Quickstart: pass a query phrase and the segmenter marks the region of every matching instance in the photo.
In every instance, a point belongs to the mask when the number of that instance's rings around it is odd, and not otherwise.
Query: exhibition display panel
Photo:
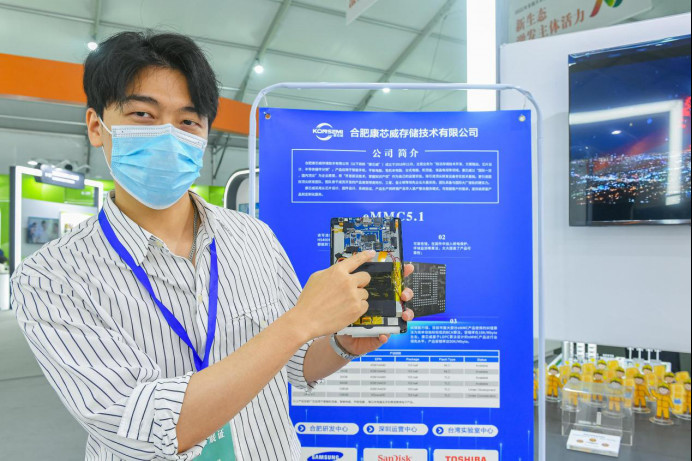
[[[23,259],[40,248],[40,246],[65,234],[82,221],[95,214],[101,207],[103,199],[103,186],[101,182],[85,179],[84,175],[52,167],[32,168],[21,166],[12,166],[10,170],[10,245],[9,262],[10,272],[14,271]],[[40,183],[44,186],[35,198],[25,198],[22,190]]]
[[[449,283],[463,291],[464,304],[448,294],[445,313],[411,323],[407,333],[393,336],[379,352],[357,359],[312,392],[291,390],[291,415],[307,453],[349,447],[347,460],[395,449],[416,459],[442,459],[446,456],[533,457],[533,419],[529,377],[533,355],[531,335],[532,301],[532,244],[531,115],[529,111],[433,113],[350,113],[263,108],[260,112],[263,215],[288,253],[302,282],[329,259],[329,222],[337,216],[360,216],[373,221],[391,216],[402,218],[405,259],[446,264]],[[261,92],[256,101],[273,88],[377,88],[377,84],[295,84],[278,84]],[[249,160],[251,172],[254,166],[254,133],[251,119]],[[478,86],[489,90],[516,89],[507,85]],[[447,85],[445,89],[466,89],[474,85]],[[391,85],[392,89],[417,87],[409,84]],[[250,195],[254,188],[254,178],[250,176]],[[514,292],[511,300],[502,296]]]

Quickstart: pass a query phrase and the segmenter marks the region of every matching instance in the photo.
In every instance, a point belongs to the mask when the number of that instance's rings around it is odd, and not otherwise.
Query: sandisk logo
[[[424,449],[396,448],[385,449],[383,448],[365,448],[363,454],[363,461],[428,461],[429,459],[428,451]]]

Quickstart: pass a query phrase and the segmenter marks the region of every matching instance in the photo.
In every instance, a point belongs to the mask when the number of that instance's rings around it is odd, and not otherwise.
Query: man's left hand
[[[387,342],[390,335],[382,335],[375,337],[354,337],[347,335],[338,335],[337,339],[340,345],[348,352],[353,355],[362,355],[377,349]],[[408,301],[413,298],[414,294],[410,288],[405,288],[400,295],[400,299],[404,302]],[[414,319],[414,312],[409,309],[405,309],[402,315],[403,320],[410,321]],[[414,268],[410,263],[404,266],[404,277],[408,277],[413,272]]]

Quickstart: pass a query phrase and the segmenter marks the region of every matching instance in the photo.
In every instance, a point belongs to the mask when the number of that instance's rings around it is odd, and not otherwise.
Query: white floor
[[[84,459],[84,450],[86,442],[86,433],[65,409],[41,372],[20,330],[12,312],[0,311],[0,460],[43,461],[70,461]],[[690,459],[690,423],[677,421],[675,426],[664,428],[650,424],[646,418],[638,418],[634,447],[622,447],[620,461],[682,461]],[[585,461],[602,459],[594,455],[565,451],[565,438],[560,435],[560,413],[557,405],[553,404],[548,407],[548,423],[547,446],[550,460],[571,461]]]
[[[80,427],[66,410],[44,377],[19,329],[13,312],[0,311],[0,460],[33,460],[70,461],[84,459],[84,452],[86,441],[86,432]]]

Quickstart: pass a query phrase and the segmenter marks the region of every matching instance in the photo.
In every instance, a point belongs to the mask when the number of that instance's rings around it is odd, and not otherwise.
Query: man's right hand
[[[376,253],[373,250],[359,253],[336,264],[324,270],[313,273],[306,284],[292,312],[304,327],[303,331],[310,336],[307,340],[337,332],[353,323],[368,310],[368,293],[364,287],[371,281],[371,276],[365,272],[352,273],[364,263],[372,260]]]

